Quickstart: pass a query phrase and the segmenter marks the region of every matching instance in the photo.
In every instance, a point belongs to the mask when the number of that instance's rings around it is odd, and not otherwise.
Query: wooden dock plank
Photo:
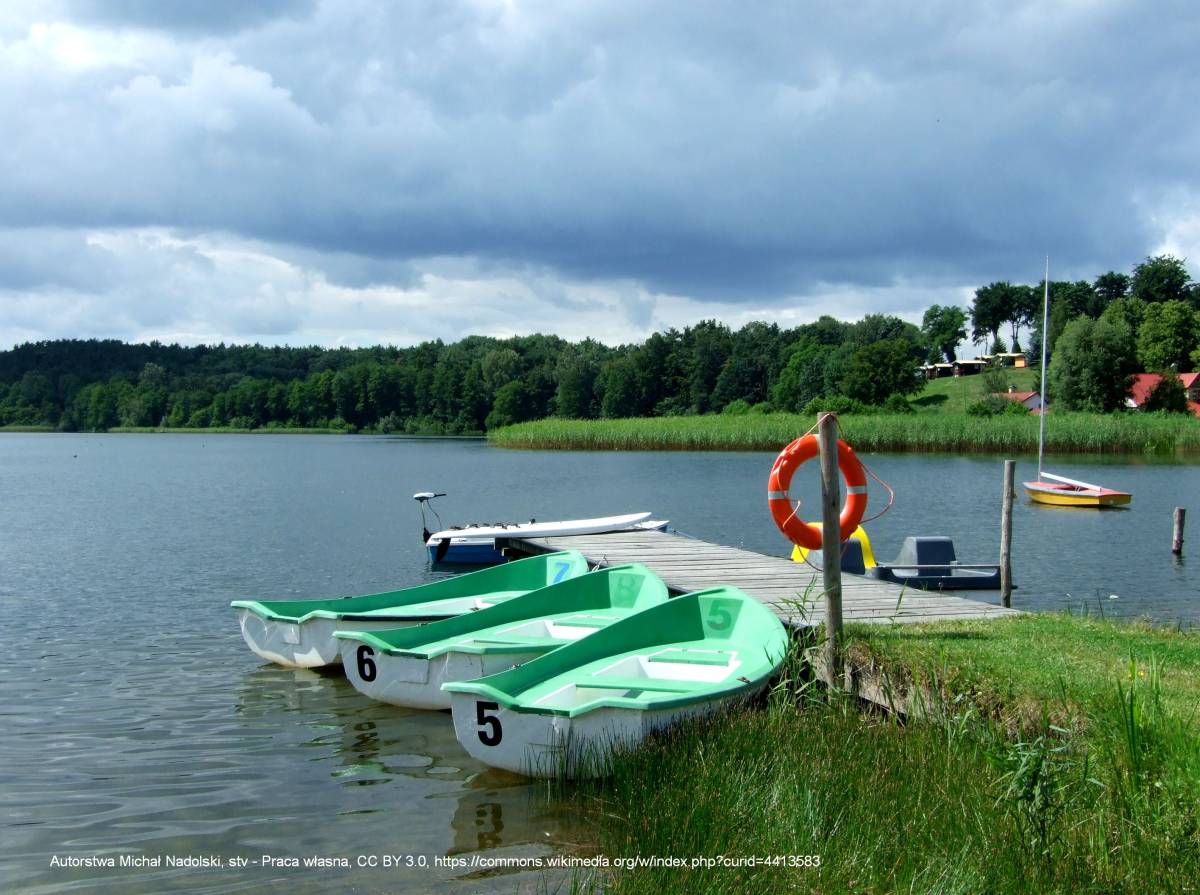
[[[654,570],[675,594],[725,584],[735,586],[764,603],[787,624],[800,628],[821,623],[824,609],[820,570],[787,559],[665,532],[641,531],[548,538],[499,538],[496,545],[531,554],[576,548],[593,563],[608,566],[640,561]],[[905,588],[895,584],[843,573],[843,616],[847,622],[910,623],[950,620],[1005,618],[1021,612],[978,600]]]

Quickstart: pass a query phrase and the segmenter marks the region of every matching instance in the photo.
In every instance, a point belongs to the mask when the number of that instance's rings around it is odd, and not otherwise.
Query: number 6
[[[372,648],[366,645],[360,645],[357,650],[357,662],[358,672],[361,679],[366,682],[371,682],[375,680],[377,672],[376,665],[371,658],[374,654]]]

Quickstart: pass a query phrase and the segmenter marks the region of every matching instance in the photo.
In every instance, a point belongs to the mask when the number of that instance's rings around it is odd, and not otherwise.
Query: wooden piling
[[[1173,532],[1171,553],[1177,556],[1182,555],[1183,540],[1186,512],[1185,507],[1175,507],[1173,517]]]
[[[1012,516],[1014,494],[1015,462],[1007,459],[1004,463],[1000,553],[1000,571],[1001,605],[1007,608],[1011,606],[1012,581],[1011,562]]]
[[[842,602],[840,518],[840,476],[838,464],[838,428],[836,414],[826,412],[818,419],[821,471],[822,535],[823,576],[826,603],[825,624],[825,668],[831,686],[838,686],[842,676],[842,661],[841,650],[843,619]]]

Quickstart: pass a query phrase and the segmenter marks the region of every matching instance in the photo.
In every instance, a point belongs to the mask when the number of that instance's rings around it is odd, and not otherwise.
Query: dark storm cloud
[[[0,155],[0,224],[16,228],[164,228],[210,232],[273,245],[341,285],[414,284],[429,258],[462,258],[482,267],[547,270],[570,280],[629,282],[651,292],[751,304],[843,287],[881,288],[897,282],[959,285],[1003,278],[1034,280],[1048,251],[1063,275],[1090,277],[1111,267],[1126,269],[1162,240],[1170,196],[1194,197],[1200,123],[1193,111],[1200,89],[1200,16],[1186,3],[1162,3],[1153,16],[1133,3],[999,4],[671,3],[164,3],[74,3],[75,21],[97,45],[89,56],[52,30],[9,43],[9,62],[0,66],[0,116],[10,124]],[[615,299],[636,323],[650,320],[645,299],[621,287]],[[38,278],[18,262],[1,279]]]

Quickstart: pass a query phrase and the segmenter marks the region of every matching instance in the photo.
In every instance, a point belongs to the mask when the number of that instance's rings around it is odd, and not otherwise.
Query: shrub
[[[808,402],[800,413],[804,415],[811,415],[823,412],[830,412],[840,414],[864,414],[876,412],[877,408],[869,406],[857,400],[841,395],[835,395],[826,397],[815,398]]]
[[[991,395],[970,405],[965,409],[968,415],[979,417],[989,417],[1007,412],[1008,408],[1015,403],[1006,399]],[[1025,408],[1018,404],[1023,412],[1025,412]]]
[[[745,399],[735,399],[727,404],[722,410],[721,413],[734,416],[741,415],[745,415],[749,413],[751,409],[751,405]]]
[[[887,413],[914,413],[914,409],[905,397],[898,393],[890,395],[881,406],[882,410]]]

